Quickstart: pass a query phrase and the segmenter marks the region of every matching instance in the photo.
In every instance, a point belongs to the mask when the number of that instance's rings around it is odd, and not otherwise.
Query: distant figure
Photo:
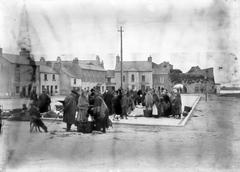
[[[120,116],[122,113],[122,109],[121,102],[122,96],[120,91],[118,89],[117,93],[116,91],[112,100],[112,106],[114,117],[114,118]]]
[[[171,103],[170,98],[168,95],[167,90],[165,90],[162,92],[163,100],[162,104],[163,106],[163,116],[168,117],[171,115],[172,111],[172,107]]]
[[[75,118],[77,107],[77,103],[79,95],[75,90],[72,90],[70,95],[68,95],[64,100],[64,104],[63,102],[64,107],[63,120],[63,122],[65,122],[67,126],[66,130],[67,132],[71,130],[71,125],[75,123]]]
[[[39,97],[38,104],[40,113],[48,112],[50,107],[51,100],[49,96],[47,94],[45,88],[42,93]]]
[[[173,89],[172,102],[172,115],[173,113],[174,117],[179,118],[181,118],[182,108],[181,96],[179,92],[175,89]]]

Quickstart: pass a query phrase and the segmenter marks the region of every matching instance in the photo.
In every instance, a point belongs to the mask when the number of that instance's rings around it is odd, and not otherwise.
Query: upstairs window
[[[142,75],[142,82],[145,82],[145,75]]]
[[[76,79],[74,77],[74,84],[76,84]]]
[[[131,81],[134,82],[135,78],[133,73],[131,76]]]
[[[55,74],[52,75],[52,80],[55,81],[56,81]]]
[[[44,74],[44,81],[47,81],[47,74]]]

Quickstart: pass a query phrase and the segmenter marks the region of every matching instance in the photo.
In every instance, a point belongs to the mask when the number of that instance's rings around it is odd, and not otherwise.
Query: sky
[[[75,57],[82,59],[95,59],[96,55],[100,56],[104,63],[106,69],[114,69],[116,55],[120,54],[120,34],[118,30],[121,25],[124,29],[123,36],[123,59],[127,61],[134,60],[147,60],[148,56],[152,56],[154,62],[159,63],[166,61],[170,62],[174,67],[186,72],[193,66],[199,66],[202,68],[213,67],[216,69],[223,67],[221,71],[215,71],[217,77],[221,80],[228,81],[235,80],[240,77],[239,71],[240,65],[238,62],[240,43],[240,2],[235,0],[158,0],[59,0],[1,0],[0,7],[1,16],[0,21],[0,26],[3,31],[0,34],[0,45],[5,53],[18,53],[20,48],[19,42],[21,42],[27,34],[24,28],[26,22],[29,27],[29,35],[31,42],[31,51],[37,61],[42,56],[49,60],[54,60],[59,56],[66,60],[71,60]],[[24,4],[29,17],[27,21],[22,18],[24,18],[22,13]],[[238,60],[234,60],[236,56]]]

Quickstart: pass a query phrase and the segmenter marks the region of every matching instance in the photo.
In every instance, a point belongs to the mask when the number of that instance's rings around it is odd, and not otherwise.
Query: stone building
[[[0,48],[0,97],[13,97],[15,96],[28,97],[33,89],[38,93],[39,93],[39,66],[36,65],[34,61],[33,57],[28,50],[22,48],[19,55],[15,54],[10,54],[4,53],[2,52],[2,48]]]
[[[137,90],[141,89],[144,90],[148,88],[152,88],[153,81],[152,80],[152,63],[151,59],[148,59],[148,61],[123,61],[123,84],[122,82],[123,89]],[[118,55],[116,58],[115,75],[116,85],[116,89],[120,88],[121,86],[121,67],[120,58]]]
[[[40,79],[39,84],[40,93],[42,93],[44,89],[45,90],[46,90],[48,94],[53,96],[54,95],[59,95],[60,93],[60,78],[58,72],[56,71],[51,67],[47,65],[45,59],[42,57],[41,56],[40,62],[36,63],[39,65],[40,69]]]
[[[152,61],[152,56],[148,57],[147,61],[124,61],[123,64],[123,89],[133,89],[137,90],[142,89],[140,90],[145,90],[148,88],[152,88],[156,89],[165,88],[169,89],[171,86],[171,82],[169,78],[169,76],[170,70],[174,67],[169,62],[165,62],[158,64],[157,64]],[[120,59],[117,55],[116,59],[115,76],[116,84],[116,88],[120,88],[121,84],[121,76]]]
[[[114,70],[107,70],[106,77],[106,89],[111,90],[116,90],[115,85],[116,87],[115,72]]]
[[[171,73],[170,76],[171,81],[173,86],[177,84],[181,84],[184,85],[185,89],[185,91],[183,92],[190,93],[202,93],[206,92],[213,93],[215,92],[215,84],[214,77],[213,68],[202,69],[201,70],[199,66],[194,66],[186,73]]]
[[[168,62],[163,62],[158,65],[154,63],[153,64],[153,88],[156,90],[160,90],[161,88],[165,88],[169,90],[170,90],[172,86],[169,76],[170,71],[173,69],[173,65],[172,65]]]
[[[105,79],[106,73],[106,69],[105,71],[103,61],[100,61],[100,59],[97,55],[96,60],[80,60],[76,58],[71,61],[61,60],[60,56],[59,58],[58,56],[57,61],[46,61],[46,65],[53,68],[59,75],[60,90],[60,94],[67,94],[69,93],[71,89],[82,89],[89,90],[93,88],[97,88],[100,92],[104,92],[106,88]]]

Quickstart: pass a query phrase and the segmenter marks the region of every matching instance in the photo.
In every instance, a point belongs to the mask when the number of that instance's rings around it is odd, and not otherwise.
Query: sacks
[[[143,109],[144,115],[144,117],[152,117],[152,110],[149,110],[145,109],[144,111]]]
[[[87,121],[85,122],[78,122],[77,125],[77,132],[87,133],[91,133],[93,130],[93,126],[94,128],[93,123],[94,122]]]

